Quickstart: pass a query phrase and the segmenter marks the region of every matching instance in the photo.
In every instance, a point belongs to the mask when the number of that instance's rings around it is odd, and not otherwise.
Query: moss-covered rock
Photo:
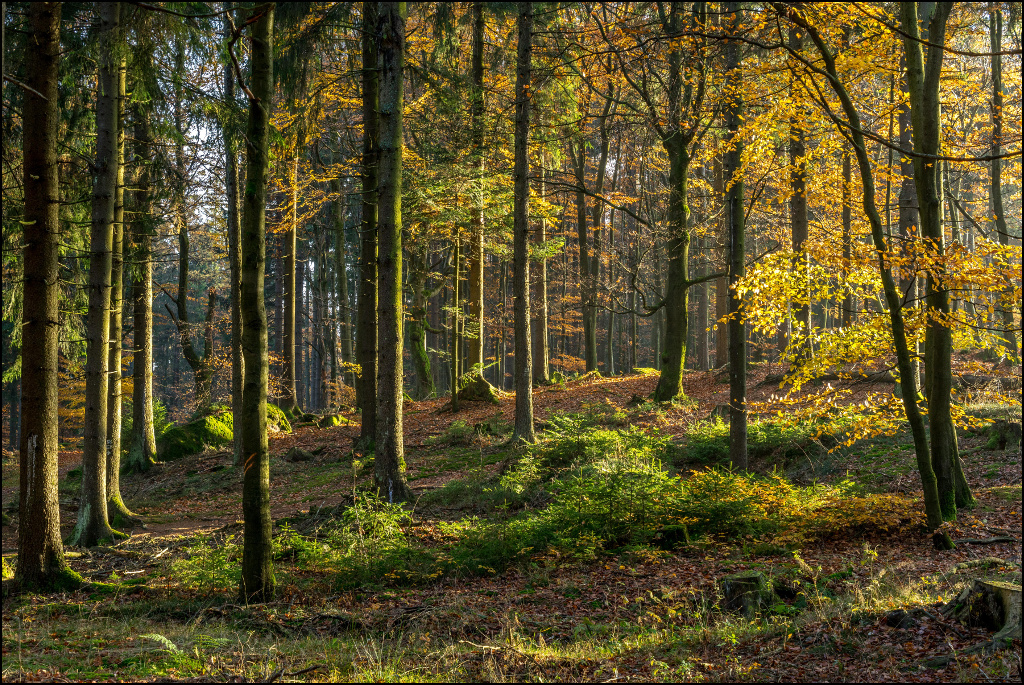
[[[165,461],[174,461],[190,455],[197,454],[208,448],[221,448],[233,443],[233,433],[231,427],[217,416],[210,414],[196,419],[184,425],[176,426],[167,430],[158,442],[157,454],[159,459]]]
[[[318,427],[323,428],[332,427],[342,425],[349,423],[348,419],[338,414],[326,414],[318,419],[317,424]]]
[[[292,427],[284,411],[274,404],[267,403],[267,422],[268,432],[283,432],[288,433],[292,432]]]

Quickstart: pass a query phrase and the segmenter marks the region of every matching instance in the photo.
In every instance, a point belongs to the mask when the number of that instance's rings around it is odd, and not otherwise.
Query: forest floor
[[[113,548],[69,549],[69,564],[91,582],[78,591],[49,595],[3,596],[3,681],[131,681],[238,682],[551,680],[592,681],[1001,681],[1020,682],[1021,644],[993,653],[969,651],[992,634],[958,623],[938,610],[974,577],[1020,582],[1022,507],[1020,443],[998,449],[983,431],[962,433],[959,446],[978,505],[948,527],[953,539],[971,539],[948,552],[936,552],[920,524],[922,507],[911,442],[904,431],[828,451],[825,441],[770,433],[752,457],[751,471],[783,477],[795,488],[832,487],[845,498],[836,511],[871,511],[860,520],[838,522],[806,539],[766,529],[731,535],[706,535],[677,544],[559,544],[518,550],[506,568],[493,569],[466,550],[499,537],[517,541],[558,495],[558,488],[536,488],[511,504],[494,493],[515,491],[505,480],[517,456],[506,445],[515,396],[506,394],[499,405],[468,403],[454,416],[443,399],[406,403],[405,430],[407,474],[417,499],[411,512],[365,505],[371,463],[351,451],[359,423],[323,429],[301,424],[291,434],[271,434],[271,498],[277,545],[277,600],[263,605],[239,605],[236,593],[241,535],[240,477],[229,452],[206,452],[121,479],[125,501],[147,524]],[[553,440],[562,412],[607,417],[606,429],[657,432],[667,447],[665,469],[684,478],[715,464],[693,459],[695,435],[708,435],[708,416],[727,399],[727,385],[711,373],[687,373],[684,384],[690,402],[666,406],[644,402],[658,379],[651,375],[581,379],[535,390],[534,405],[542,440]],[[773,605],[750,617],[723,610],[718,580],[746,569],[759,571],[780,589]],[[3,464],[3,503],[12,520],[2,530],[5,580],[17,547],[17,462],[6,455]],[[61,452],[61,531],[69,533],[77,513],[79,453]],[[751,380],[751,401],[762,401],[780,392],[776,383],[758,382],[779,369],[758,366]],[[893,386],[847,383],[849,404]],[[987,405],[979,413],[1020,423],[1020,409]],[[315,454],[310,461],[288,462],[283,456],[294,446]]]

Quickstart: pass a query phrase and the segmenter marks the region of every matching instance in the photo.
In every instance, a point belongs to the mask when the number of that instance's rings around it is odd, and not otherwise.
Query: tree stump
[[[293,463],[309,461],[313,459],[314,455],[310,452],[298,447],[293,447],[288,450],[284,456],[284,460]]]
[[[482,401],[489,402],[493,404],[500,404],[495,388],[484,378],[482,374],[467,374],[460,379],[459,386],[458,397],[459,401]]]
[[[964,589],[956,599],[951,602],[943,609],[943,613],[952,615],[966,625],[985,628],[996,632],[990,646],[996,648],[1009,644],[1012,640],[1021,639],[1022,630],[1021,617],[1021,586],[1007,582],[988,580],[974,580],[972,584]]]
[[[772,604],[773,592],[764,575],[757,571],[745,571],[726,576],[719,580],[719,585],[724,598],[724,609],[728,611],[742,611],[747,617],[751,617],[764,608]]]

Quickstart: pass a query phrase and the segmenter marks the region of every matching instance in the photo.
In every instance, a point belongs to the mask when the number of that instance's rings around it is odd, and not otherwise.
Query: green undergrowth
[[[501,473],[488,476],[482,468],[420,498],[416,510],[429,513],[435,507],[473,508],[475,514],[456,520],[421,521],[405,507],[386,503],[359,491],[352,505],[332,510],[331,515],[289,519],[278,535],[276,556],[292,560],[298,572],[322,574],[336,591],[359,587],[418,584],[446,577],[494,576],[511,566],[551,552],[562,558],[589,561],[605,554],[643,548],[668,550],[692,544],[720,544],[734,539],[756,540],[784,551],[830,537],[884,534],[913,529],[921,524],[918,503],[902,496],[877,494],[862,496],[857,484],[846,479],[830,485],[798,486],[777,471],[757,475],[713,465],[680,475],[666,468],[663,461],[678,449],[668,438],[633,428],[601,428],[601,416],[557,415],[539,444],[523,452]],[[237,540],[198,539],[174,574],[192,589],[214,592],[236,585],[239,553]]]

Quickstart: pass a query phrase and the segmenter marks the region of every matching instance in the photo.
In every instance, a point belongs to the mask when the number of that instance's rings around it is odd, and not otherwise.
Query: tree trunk
[[[272,557],[272,525],[270,505],[269,460],[267,433],[268,341],[264,293],[264,273],[266,258],[265,206],[268,169],[269,125],[273,100],[273,44],[274,4],[252,10],[254,22],[251,26],[250,67],[249,85],[254,98],[250,101],[245,141],[247,166],[243,205],[241,242],[242,262],[240,294],[244,364],[243,412],[236,424],[241,430],[244,469],[243,488],[244,545],[239,593],[244,602],[264,602],[273,598],[275,585]]]
[[[375,38],[379,10],[378,2],[363,2],[362,81],[363,152],[362,161],[362,225],[360,245],[360,269],[357,323],[357,362],[361,369],[357,393],[361,416],[359,444],[364,448],[372,447],[376,432],[378,322],[377,317],[378,293],[377,265],[378,239],[378,97],[379,79],[377,67],[378,47]]]
[[[117,146],[119,122],[117,115],[117,43],[119,39],[119,3],[105,2],[100,5],[102,52],[98,80],[96,111],[97,141],[90,241],[89,300],[87,322],[86,388],[82,466],[83,470],[81,500],[76,527],[68,543],[86,547],[108,542],[120,535],[110,527],[107,515],[107,458],[108,340],[111,296],[110,287],[115,197],[117,181]]]
[[[741,169],[743,145],[739,132],[743,119],[741,60],[741,47],[738,41],[730,40],[726,46],[726,66],[730,97],[726,113],[728,149],[725,156],[724,173],[728,186],[725,202],[725,216],[729,233],[729,320],[728,324],[730,396],[730,458],[734,468],[744,470],[748,468],[747,442],[746,369],[747,344],[741,299],[736,289],[739,281],[745,274],[745,235],[743,198],[744,188]],[[729,32],[735,35],[739,31],[741,20],[740,2],[729,2],[726,10],[731,14]]]
[[[906,263],[911,257],[910,244],[918,238],[918,200],[913,175],[913,163],[912,158],[900,155],[900,172],[902,179],[898,199],[898,222],[900,238],[900,252],[904,262],[899,274],[899,286],[903,307],[918,308],[920,304],[919,282],[914,265]],[[901,103],[898,114],[899,144],[902,149],[909,149],[912,145],[911,117],[910,110],[906,104]],[[915,387],[921,388],[920,364],[919,359],[923,352],[918,342],[914,342],[914,350],[915,356],[912,360]],[[900,88],[905,91],[908,87],[905,79],[906,65],[906,54],[900,53],[900,71],[904,74]]]
[[[533,340],[532,345],[532,358],[533,362],[532,377],[532,382],[539,385],[546,385],[550,383],[550,358],[548,338],[548,319],[549,315],[547,297],[548,281],[546,257],[537,260],[536,298],[533,304],[534,319],[532,327]],[[541,219],[536,239],[537,245],[543,245],[547,240],[547,219]],[[540,196],[544,197],[545,190],[544,183],[544,172],[542,168]]]
[[[405,41],[406,3],[380,3],[376,35],[380,76],[380,148],[378,170],[379,297],[378,306],[378,325],[377,418],[375,445],[374,481],[379,495],[389,502],[405,502],[411,495],[405,476],[403,424],[403,339],[402,238],[401,198],[403,163],[402,147],[403,135],[404,90],[403,75]]]
[[[78,584],[81,579],[67,567],[60,536],[60,516],[58,496],[58,347],[60,291],[59,270],[59,200],[57,140],[60,117],[59,81],[61,2],[31,3],[27,9],[33,36],[30,59],[26,60],[26,81],[33,91],[25,92],[23,113],[24,131],[24,239],[23,256],[24,274],[22,320],[22,373],[18,548],[15,582],[21,589],[62,590]]]
[[[459,368],[459,344],[461,337],[459,328],[461,304],[460,289],[461,249],[461,242],[456,230],[456,235],[453,242],[453,264],[451,317],[450,380],[451,405],[453,413],[458,411]]]
[[[513,248],[514,266],[515,388],[516,401],[513,442],[535,443],[532,396],[532,362],[530,332],[530,301],[528,247],[529,219],[529,163],[528,156],[533,12],[533,2],[520,2],[518,6],[518,40],[515,112],[514,153],[514,243]],[[593,349],[587,351],[589,360]]]
[[[124,118],[126,95],[126,66],[122,57],[117,72],[117,118],[119,122],[116,150],[117,162],[115,189],[111,270],[111,307],[109,325],[108,358],[107,453],[106,484],[108,519],[118,526],[140,525],[141,521],[129,511],[123,501],[120,489],[120,481],[122,442],[122,329],[124,278],[124,194],[125,182],[124,147],[125,141]]]
[[[943,520],[935,474],[932,465],[925,425],[917,403],[918,392],[911,366],[911,353],[904,325],[901,299],[889,263],[891,253],[886,243],[881,219],[875,201],[875,190],[871,160],[868,156],[861,128],[861,120],[848,92],[839,79],[834,57],[819,34],[795,11],[791,11],[789,17],[807,30],[824,62],[832,88],[839,100],[850,125],[850,134],[857,159],[863,189],[862,204],[871,229],[872,241],[878,257],[880,274],[889,311],[894,350],[896,354],[905,411],[913,435],[917,464],[920,472],[928,527],[933,533],[933,542],[939,549],[949,549],[952,545],[950,538],[939,530]]]
[[[843,151],[843,201],[842,212],[844,275],[848,278],[850,272],[852,260],[852,165],[851,155],[848,150]],[[851,285],[845,285],[847,291],[843,301],[843,307],[842,324],[845,329],[851,327],[856,319],[856,303]]]
[[[153,339],[152,280],[153,276],[152,243],[154,224],[150,189],[152,176],[152,133],[149,108],[140,105],[137,110],[134,136],[136,149],[135,156],[138,166],[134,204],[135,214],[132,233],[134,248],[135,269],[132,287],[133,307],[133,416],[131,440],[125,466],[130,471],[145,472],[155,463],[156,449],[153,410]]]
[[[301,295],[297,289],[302,287],[302,279],[297,279],[298,177],[300,150],[304,141],[301,132],[297,131],[292,161],[291,199],[289,227],[284,236],[284,256],[285,262],[283,346],[283,395],[280,405],[285,412],[295,412],[298,408],[298,385],[296,380],[297,366],[296,355],[301,356],[301,350],[297,338],[296,326],[302,323],[297,321],[296,311]]]
[[[918,197],[922,236],[927,240],[928,249],[936,254],[926,280],[926,300],[930,312],[926,332],[926,374],[932,463],[935,471],[943,517],[947,520],[955,520],[957,506],[974,506],[974,499],[958,467],[959,459],[955,430],[951,412],[952,368],[952,332],[947,322],[950,311],[944,258],[945,252],[942,207],[942,165],[933,160],[915,156],[913,163],[915,185]],[[941,127],[939,89],[946,21],[952,7],[952,3],[938,3],[932,11],[927,36],[931,42],[926,59],[919,39],[918,16],[915,2],[902,5],[902,27],[911,37],[904,40],[915,152],[933,156],[940,154]]]
[[[806,179],[806,146],[804,140],[806,133],[798,116],[794,115],[790,120],[789,146],[791,197],[789,202],[792,246],[794,257],[793,267],[796,274],[796,282],[804,284],[800,294],[800,298],[794,305],[791,336],[791,346],[797,360],[811,356],[813,352],[811,337],[813,326],[810,297],[809,268],[810,264],[806,244],[809,232],[809,224]],[[790,30],[789,43],[791,49],[800,50],[803,44],[803,32],[795,27]],[[795,80],[792,88],[795,92]]]
[[[991,205],[994,218],[993,225],[1000,245],[1009,246],[1010,242],[1003,202],[1002,185],[1002,160],[998,158],[1002,151],[1002,142],[1004,134],[1003,107],[1003,84],[1001,51],[1003,27],[1002,10],[999,3],[989,2],[991,64],[992,84],[991,111],[993,129],[990,155],[997,157],[990,162],[990,191]],[[1006,296],[1001,306],[1003,335],[1009,356],[1015,363],[1020,361],[1020,353],[1013,323],[1013,285],[1009,284],[1006,291]]]
[[[241,257],[239,211],[237,155],[237,144],[234,138],[234,131],[226,123],[222,128],[225,144],[225,185],[230,281],[231,323],[231,356],[232,364],[231,403],[233,417],[241,417],[243,404],[244,364],[241,342],[242,338],[242,322],[240,304]],[[234,77],[231,63],[226,61],[224,67],[224,96],[231,111],[236,107]],[[241,431],[235,430],[233,434],[234,448],[233,462],[236,467],[241,465],[243,457]],[[225,12],[230,11],[231,3],[225,2],[223,6]],[[225,17],[225,31],[230,24]]]
[[[421,400],[426,399],[434,395],[436,391],[433,378],[430,359],[426,343],[426,333],[428,329],[427,313],[428,299],[427,280],[428,272],[426,250],[418,246],[409,250],[408,285],[412,296],[407,328],[410,348],[416,376],[415,398]]]
[[[476,179],[479,187],[472,192],[473,206],[468,262],[469,281],[468,288],[469,319],[477,331],[476,338],[468,340],[467,362],[472,367],[480,369],[481,380],[484,361],[484,262],[483,239],[484,230],[483,181],[485,172],[484,151],[484,123],[485,107],[483,85],[483,56],[484,34],[483,2],[473,2],[473,25],[471,67],[472,83],[472,141]]]
[[[346,260],[347,246],[345,231],[345,196],[340,192],[335,204],[335,269],[337,281],[337,297],[338,301],[337,312],[339,322],[341,362],[346,365],[352,363],[352,342],[349,309],[349,291]],[[353,375],[345,370],[341,375],[348,385],[354,387]]]

